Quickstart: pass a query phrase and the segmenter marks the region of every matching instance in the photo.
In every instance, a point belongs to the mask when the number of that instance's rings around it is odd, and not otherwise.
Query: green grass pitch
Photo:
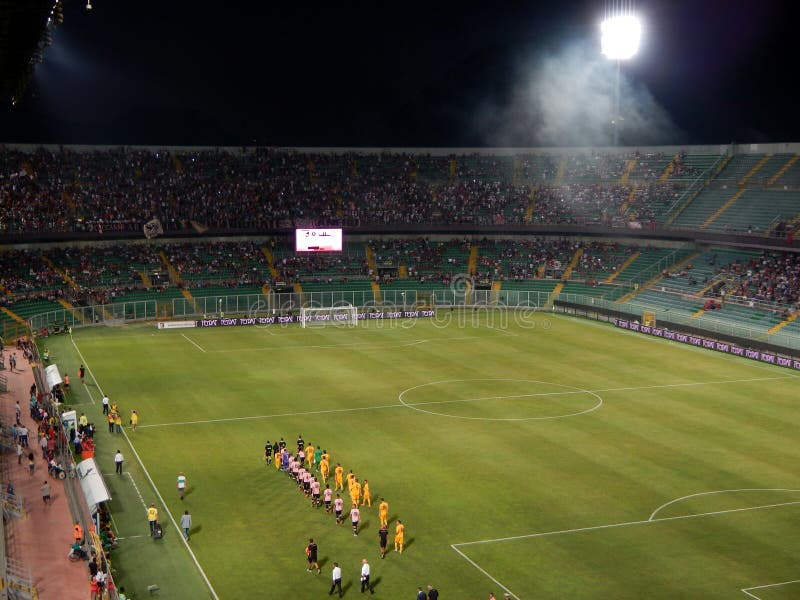
[[[507,590],[518,598],[749,598],[741,590],[799,579],[797,524],[800,514],[798,379],[791,371],[645,337],[588,321],[538,314],[522,324],[486,316],[475,322],[442,312],[436,322],[369,323],[353,329],[281,327],[157,331],[153,325],[85,329],[46,341],[60,370],[74,374],[82,361],[92,370],[87,387],[73,384],[76,408],[102,424],[100,389],[121,405],[126,424],[131,408],[140,414],[140,429],[112,438],[101,425],[99,459],[114,497],[110,505],[121,540],[114,557],[118,581],[138,598],[147,597],[146,585],[159,584],[163,598],[190,599],[212,597],[201,578],[199,564],[220,599],[326,597],[333,561],[343,566],[345,598],[358,595],[360,558],[370,559],[376,598],[413,599],[418,585],[434,584],[446,599],[481,599]],[[406,524],[406,551],[379,559],[377,508],[365,509],[359,537],[307,502],[286,477],[262,460],[264,442],[283,436],[291,446],[298,435],[329,450],[333,460],[370,481],[374,501],[383,495],[390,503],[391,531],[398,517]],[[159,505],[167,535],[159,542],[148,537],[143,504]],[[800,583],[754,589],[749,594],[767,600],[800,596]],[[177,520],[187,508],[196,523],[187,552],[165,511]],[[323,574],[307,574],[303,549],[310,536],[318,541]],[[120,447],[130,475],[113,475],[112,455]],[[181,470],[188,476],[190,494],[181,502],[174,481]]]

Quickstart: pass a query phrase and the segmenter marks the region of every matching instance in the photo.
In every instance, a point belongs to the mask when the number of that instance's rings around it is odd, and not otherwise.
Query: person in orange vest
[[[76,522],[74,526],[74,539],[77,544],[81,545],[83,541],[83,529],[79,522]]]

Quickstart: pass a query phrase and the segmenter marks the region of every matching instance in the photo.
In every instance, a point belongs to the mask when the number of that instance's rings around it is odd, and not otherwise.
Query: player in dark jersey
[[[380,549],[380,555],[382,559],[385,557],[387,545],[388,535],[388,528],[386,524],[382,524],[378,532]]]
[[[303,450],[305,446],[305,442],[300,434],[298,434],[297,442],[297,447],[298,451]]]
[[[268,467],[272,461],[273,451],[273,447],[268,440],[265,445],[264,454],[265,463]]]
[[[318,561],[318,550],[317,545],[311,537],[307,546],[305,551],[306,551],[308,566],[307,571],[310,572],[312,571],[312,566],[317,569],[317,574],[321,573]]]

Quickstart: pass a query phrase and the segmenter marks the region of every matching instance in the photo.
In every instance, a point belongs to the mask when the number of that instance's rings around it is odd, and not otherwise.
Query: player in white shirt
[[[183,501],[186,488],[186,477],[183,472],[180,472],[177,477],[177,489],[181,499]]]

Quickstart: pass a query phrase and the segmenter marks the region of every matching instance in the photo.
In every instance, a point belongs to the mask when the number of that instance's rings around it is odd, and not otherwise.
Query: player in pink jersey
[[[320,482],[313,478],[312,477],[311,482],[312,506],[315,507],[320,507]]]
[[[360,517],[360,512],[357,505],[354,503],[350,512],[350,516],[353,530],[353,535],[356,536],[358,535],[358,528]]]
[[[337,524],[341,525],[343,521],[342,515],[344,502],[340,495],[341,494],[337,494],[333,504],[334,504],[334,508],[336,520]]]
[[[326,488],[323,492],[323,500],[327,514],[332,512],[332,500],[333,492],[328,484],[326,484]]]

